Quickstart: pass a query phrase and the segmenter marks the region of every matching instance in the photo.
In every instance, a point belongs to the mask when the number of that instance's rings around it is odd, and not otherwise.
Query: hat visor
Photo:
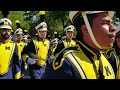
[[[68,30],[65,32],[70,31],[74,32],[74,30]]]
[[[47,28],[40,28],[42,29],[38,29],[38,31],[47,31]]]
[[[54,41],[50,43],[54,43],[57,44],[59,42],[56,41]]]
[[[2,25],[1,27],[0,25],[0,28],[3,28],[12,29],[11,26],[6,25]]]
[[[97,13],[108,12],[108,14],[110,17],[111,18],[114,16],[115,12],[113,11],[91,11],[93,12],[89,11],[86,11],[86,14],[92,14]]]
[[[58,43],[58,41],[53,42],[56,43]]]
[[[23,34],[24,35],[22,32],[18,32],[17,34]]]

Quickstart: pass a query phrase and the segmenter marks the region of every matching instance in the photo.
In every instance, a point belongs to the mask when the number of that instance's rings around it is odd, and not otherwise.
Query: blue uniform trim
[[[16,45],[13,49],[13,55],[12,53],[11,58],[8,72],[6,74],[2,75],[0,75],[0,79],[15,79],[15,75],[21,71],[21,60],[19,60],[18,53],[18,49]]]
[[[72,68],[70,71],[72,71],[72,75],[74,79],[82,79],[82,78],[77,69],[74,65],[69,59],[68,56],[65,60],[65,62],[68,62],[70,63],[67,63],[68,64],[71,63],[70,64]]]
[[[84,71],[78,61],[79,60],[76,60],[76,59],[72,53],[71,53],[74,58],[79,66],[80,66],[81,69],[86,79],[87,79],[87,77],[85,73],[84,72]],[[71,63],[72,63],[72,62],[71,61]],[[78,70],[77,69],[77,71],[78,71]]]
[[[72,79],[70,78],[75,79],[77,78],[73,76],[80,75],[76,73],[78,72],[75,72],[78,70],[74,70],[74,66],[72,66],[71,62],[67,59],[69,58],[65,58],[64,62],[61,68],[60,68],[56,70],[54,70],[51,64],[53,63],[50,63],[50,64],[46,66],[46,72],[43,74],[42,79]],[[76,77],[79,78],[79,76]]]
[[[53,65],[56,67],[60,65],[61,64],[61,60],[66,52],[70,51],[71,50],[76,50],[77,51],[78,50],[78,46],[73,46],[75,47],[71,47],[63,49],[59,54],[57,58],[56,56],[56,58],[53,62]],[[54,64],[57,62],[59,64]]]
[[[54,56],[60,52],[61,50],[65,48],[63,42],[61,44],[60,42],[57,46],[57,47],[54,52]]]

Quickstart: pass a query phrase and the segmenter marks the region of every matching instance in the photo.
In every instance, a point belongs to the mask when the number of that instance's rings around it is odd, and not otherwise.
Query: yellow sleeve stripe
[[[20,79],[21,77],[21,72],[17,72],[19,73],[15,74],[15,79]]]
[[[26,63],[27,58],[28,58],[30,57],[26,54],[22,56],[22,60]]]

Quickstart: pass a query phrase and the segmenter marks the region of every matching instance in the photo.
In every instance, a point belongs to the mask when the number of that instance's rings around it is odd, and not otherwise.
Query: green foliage
[[[40,11],[9,11],[9,15],[8,17],[12,22],[12,26],[13,30],[16,30],[16,26],[15,21],[18,20],[20,21],[21,28],[24,29],[30,30],[31,35],[32,34],[36,33],[35,29],[34,29],[36,25],[40,23],[40,18],[38,12]],[[68,15],[69,12],[67,11],[46,11],[45,18],[46,22],[48,25],[49,34],[50,33],[52,33],[56,31],[59,33],[61,33],[64,29],[66,26],[70,24],[70,21]],[[3,18],[3,16],[1,12],[0,13],[0,18]]]
[[[28,32],[33,36],[34,36],[36,32],[35,27],[36,25],[40,23],[40,18],[38,13],[40,12],[38,11],[9,11],[9,15],[8,17],[12,22],[12,26],[13,30],[16,30],[16,26],[15,21],[18,20],[20,21],[21,27],[22,29],[26,29],[30,31]],[[48,26],[48,32],[49,30],[48,34],[53,34],[53,32],[55,32],[62,33],[64,29],[66,26],[71,24],[71,23],[69,19],[69,11],[46,11],[45,18],[45,20]],[[113,23],[117,26],[119,23],[119,19],[116,15],[115,13],[115,16],[113,18]],[[1,12],[0,13],[0,18],[3,18],[3,16]]]
[[[22,29],[26,29],[29,30],[30,26],[29,25],[29,21],[25,21],[25,19],[24,15],[25,11],[9,11],[9,13],[8,17],[12,22],[12,27],[14,31],[16,30],[16,26],[15,21],[18,20],[20,21],[20,24]],[[0,18],[3,18],[3,16],[1,12],[0,13]]]
[[[45,20],[48,26],[48,32],[49,30],[48,34],[51,34],[56,31],[56,32],[60,33],[63,32],[64,28],[71,23],[70,22],[68,15],[69,12],[67,11],[46,11],[45,18]],[[30,22],[30,32],[32,35],[33,36],[36,32],[34,28],[36,25],[40,23],[40,18],[38,12],[40,11],[26,11],[25,14],[24,14],[26,18],[25,21],[29,20]],[[36,19],[34,21],[33,19],[33,15]]]
[[[47,11],[46,16],[46,21],[49,26],[49,29],[52,30],[54,31],[52,32],[57,31],[58,32],[62,32],[67,25],[71,23],[70,22],[68,15],[68,11]]]
[[[113,22],[115,26],[116,24],[116,26],[120,23],[120,19],[116,16],[116,12],[113,18]]]

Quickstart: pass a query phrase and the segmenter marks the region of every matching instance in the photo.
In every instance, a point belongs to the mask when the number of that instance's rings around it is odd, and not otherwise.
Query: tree
[[[9,13],[8,17],[12,22],[12,28],[15,32],[16,28],[16,26],[15,21],[18,20],[19,20],[21,25],[22,29],[26,29],[29,30],[30,26],[29,25],[29,21],[25,21],[25,17],[26,18],[24,15],[25,11],[9,11]],[[0,12],[0,18],[3,18],[2,12]]]
[[[25,17],[25,21],[29,21],[29,26],[30,26],[29,30],[29,34],[33,37],[35,36],[36,32],[35,27],[38,23],[39,19],[38,11],[25,11],[24,15]]]
[[[50,20],[47,22],[52,21],[50,22],[56,24],[54,22],[58,23],[62,25],[63,29],[69,24],[70,24],[70,21],[68,15],[68,11],[48,11],[47,15],[46,16],[46,20]]]
[[[120,22],[120,11],[116,11],[116,12],[113,18],[113,23],[117,26]]]

